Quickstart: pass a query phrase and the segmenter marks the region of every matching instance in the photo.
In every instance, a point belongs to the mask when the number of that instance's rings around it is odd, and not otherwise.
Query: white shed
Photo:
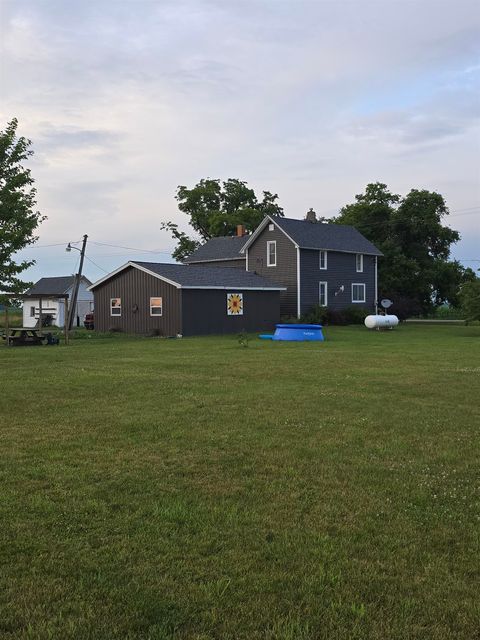
[[[68,294],[68,302],[72,297],[75,276],[49,277],[42,278],[23,295],[23,327],[35,327],[39,317],[39,296],[42,296],[42,317],[52,315],[52,324],[59,327],[63,327],[65,323],[65,300],[56,296]],[[87,289],[92,284],[86,277],[82,276],[80,282],[77,300],[76,311],[73,326],[82,325],[85,314],[93,312],[93,293]]]

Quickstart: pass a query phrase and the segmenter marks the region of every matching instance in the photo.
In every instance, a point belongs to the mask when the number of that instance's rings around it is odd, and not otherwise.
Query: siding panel
[[[356,258],[355,254],[328,251],[327,270],[319,270],[319,251],[302,249],[300,257],[301,273],[301,310],[302,314],[308,311],[311,307],[319,303],[319,281],[326,281],[328,290],[328,307],[334,310],[341,310],[351,306],[363,307],[369,310],[374,310],[375,300],[375,257],[368,255],[364,255],[364,273],[356,273]],[[352,303],[352,294],[351,287],[352,283],[366,283],[366,303]],[[335,295],[343,284],[344,292]]]
[[[128,333],[147,334],[157,329],[167,336],[174,336],[181,332],[181,297],[180,290],[175,287],[137,269],[130,267],[99,286],[94,290],[95,310],[95,329],[104,332],[117,327]],[[163,316],[150,316],[150,297],[162,296],[163,308]],[[122,301],[122,316],[110,316],[110,298],[120,297]],[[139,306],[138,311],[134,310],[135,305]]]
[[[278,291],[244,291],[232,288],[228,292],[224,290],[182,290],[183,336],[194,335],[237,333],[244,330],[250,332],[272,330],[280,318],[280,296]],[[244,311],[243,316],[228,316],[226,309],[227,293],[243,293]]]
[[[280,311],[282,316],[297,316],[297,254],[295,246],[276,225],[273,231],[268,231],[268,224],[248,249],[248,270],[256,273],[267,278],[273,282],[287,287],[287,291],[280,292]],[[275,267],[267,267],[267,242],[272,240],[276,241],[277,258]]]

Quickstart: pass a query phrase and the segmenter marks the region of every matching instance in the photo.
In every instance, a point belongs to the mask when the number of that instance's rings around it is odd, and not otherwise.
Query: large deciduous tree
[[[222,182],[218,179],[201,179],[191,190],[185,186],[179,186],[176,193],[179,209],[188,216],[190,225],[198,235],[200,239],[191,238],[185,232],[179,231],[178,225],[172,222],[162,222],[161,229],[168,230],[178,243],[172,255],[176,259],[181,261],[193,252],[201,243],[213,237],[234,235],[237,225],[243,225],[247,231],[253,231],[259,224],[266,214],[279,216],[283,216],[283,210],[277,203],[278,196],[267,191],[263,191],[263,197],[259,200],[253,189],[249,188],[246,183],[240,180],[231,178]]]
[[[15,261],[15,253],[34,242],[38,239],[34,234],[37,227],[44,218],[35,208],[36,204],[36,192],[30,170],[22,165],[33,153],[30,140],[17,136],[18,121],[14,118],[0,134],[0,293],[3,293],[3,301],[7,303],[17,295],[21,293],[32,283],[24,282],[18,277],[21,273],[34,264],[33,260]]]
[[[447,302],[454,305],[458,304],[458,291],[462,283],[475,278],[474,272],[454,260],[450,260],[450,246],[461,238],[458,232],[441,223],[448,214],[448,209],[442,196],[435,192],[413,189],[404,197],[390,192],[384,183],[367,184],[365,192],[356,196],[356,202],[343,207],[335,222],[354,226],[384,253],[384,258],[379,260],[379,296],[393,298],[400,315],[427,312],[434,306]]]

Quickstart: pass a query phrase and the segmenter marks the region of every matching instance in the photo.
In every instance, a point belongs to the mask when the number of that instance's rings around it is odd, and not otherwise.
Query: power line
[[[157,254],[161,253],[162,254],[171,255],[170,252],[158,250],[151,250],[141,249],[119,245],[114,244],[91,241],[91,243],[102,246],[106,246],[116,248],[120,248],[128,250],[143,253],[150,253]]]
[[[45,248],[59,246],[65,246],[67,245],[67,241],[65,242],[52,244],[42,245],[37,245],[29,246],[28,249],[32,249]],[[27,248],[26,246],[25,251]]]
[[[102,267],[96,263],[90,258],[85,254],[85,256],[84,257],[96,267],[105,273],[110,273]]]

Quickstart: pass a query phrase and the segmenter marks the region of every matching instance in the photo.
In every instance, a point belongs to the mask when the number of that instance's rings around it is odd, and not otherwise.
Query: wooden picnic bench
[[[9,330],[8,334],[4,334],[2,337],[6,342],[7,346],[30,346],[41,345],[48,340],[48,336],[39,329],[38,328],[18,327],[14,327]]]

